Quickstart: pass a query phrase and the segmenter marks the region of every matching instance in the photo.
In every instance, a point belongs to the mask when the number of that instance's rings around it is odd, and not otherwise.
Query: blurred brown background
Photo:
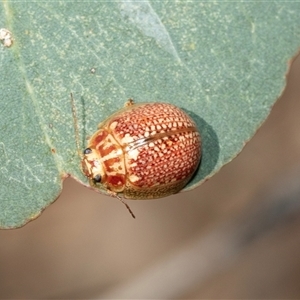
[[[44,211],[38,219],[17,230],[0,231],[0,298],[134,298],[138,299],[203,298],[300,298],[300,116],[300,58],[293,63],[289,76],[287,88],[275,106],[270,116],[239,156],[226,166],[214,177],[197,189],[161,200],[128,202],[137,217],[135,221],[119,201],[93,193],[71,179],[65,181],[63,192],[58,200]]]

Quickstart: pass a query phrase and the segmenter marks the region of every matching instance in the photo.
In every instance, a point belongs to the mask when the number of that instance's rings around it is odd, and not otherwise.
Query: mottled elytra
[[[174,105],[166,103],[142,103],[136,104],[130,99],[122,110],[118,111],[99,124],[98,129],[89,140],[87,147],[83,152],[82,159],[82,171],[88,177],[90,185],[99,189],[104,190],[118,197],[121,196],[128,199],[152,199],[164,197],[178,192],[186,185],[199,165],[201,154],[201,139],[195,123],[184,111]]]

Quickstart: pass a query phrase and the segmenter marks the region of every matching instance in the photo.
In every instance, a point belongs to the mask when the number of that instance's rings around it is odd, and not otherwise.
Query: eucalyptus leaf
[[[6,28],[12,35],[13,43],[10,47],[2,41],[0,45],[0,95],[1,99],[0,120],[0,228],[17,228],[39,215],[42,210],[56,199],[61,192],[63,179],[70,175],[88,186],[88,182],[81,171],[69,93],[73,92],[77,117],[80,148],[84,149],[87,137],[95,131],[98,123],[123,106],[128,97],[138,102],[170,102],[182,108],[194,118],[201,132],[203,143],[203,153],[201,167],[186,189],[194,188],[216,172],[238,154],[268,115],[272,106],[284,88],[288,62],[297,52],[300,42],[300,3],[277,1],[259,2],[230,1],[222,2],[204,1],[81,1],[19,1],[7,0],[0,3],[0,28]]]

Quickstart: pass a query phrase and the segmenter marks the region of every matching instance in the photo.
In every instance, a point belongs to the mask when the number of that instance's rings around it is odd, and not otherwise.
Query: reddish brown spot
[[[119,166],[121,162],[121,161],[119,157],[114,157],[116,158],[112,158],[103,162],[103,163],[105,166],[107,172],[112,172],[117,171],[117,170],[113,168],[113,166],[116,162]]]
[[[125,183],[125,176],[120,174],[116,175],[111,175],[107,176],[107,182],[108,184],[116,187],[120,187],[124,185]]]
[[[51,151],[54,155],[56,152],[57,151],[53,148],[51,148]]]
[[[109,132],[102,130],[104,131],[100,131],[97,135],[98,136],[95,136],[93,141],[92,142],[96,145],[102,141],[107,137],[108,133]]]
[[[108,147],[104,144],[102,145],[98,145],[97,150],[98,148],[98,150],[101,155],[101,157],[104,157],[110,154],[111,153],[115,152],[119,147],[118,148],[115,144],[114,146],[113,144]]]

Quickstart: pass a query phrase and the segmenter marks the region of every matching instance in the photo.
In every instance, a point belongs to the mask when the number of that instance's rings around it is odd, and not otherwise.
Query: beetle
[[[201,157],[201,137],[196,125],[192,118],[177,106],[167,103],[154,102],[146,103],[134,103],[131,98],[125,103],[125,107],[114,113],[98,125],[98,129],[89,139],[87,147],[83,152],[81,164],[83,172],[88,179],[91,186],[100,190],[104,190],[117,197],[121,196],[128,199],[152,199],[161,198],[179,192],[189,181],[199,165]]]

